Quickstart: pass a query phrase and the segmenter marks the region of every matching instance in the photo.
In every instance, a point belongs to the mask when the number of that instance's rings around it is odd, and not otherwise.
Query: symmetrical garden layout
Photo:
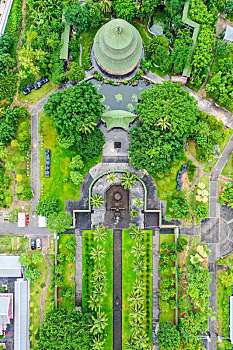
[[[12,8],[4,34],[0,38],[0,202],[3,209],[0,215],[0,234],[9,234],[0,237],[0,253],[21,254],[19,261],[26,279],[30,280],[31,300],[28,312],[30,323],[28,347],[37,350],[150,350],[154,349],[169,350],[216,350],[217,346],[224,350],[232,348],[229,329],[229,298],[232,294],[233,272],[233,190],[232,175],[233,129],[232,69],[233,45],[224,35],[226,25],[232,27],[233,1],[178,0],[113,0],[64,1],[48,0],[8,0]],[[29,221],[28,227],[18,227],[16,222],[20,211]],[[12,334],[10,326],[2,340],[12,349]],[[42,76],[47,83],[40,90],[36,83]],[[23,94],[27,85],[32,91],[28,96]],[[5,292],[6,285],[2,283],[1,292]]]

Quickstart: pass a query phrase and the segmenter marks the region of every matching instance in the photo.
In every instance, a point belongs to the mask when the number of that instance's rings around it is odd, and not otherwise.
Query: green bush
[[[192,160],[188,160],[188,164],[187,162],[188,167],[187,170],[190,183],[191,182],[194,180],[195,175],[196,171],[196,167],[193,163]]]

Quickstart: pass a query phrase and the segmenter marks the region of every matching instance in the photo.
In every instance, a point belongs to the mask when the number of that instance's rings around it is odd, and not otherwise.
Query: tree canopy
[[[47,217],[49,217],[49,215],[56,213],[59,211],[59,202],[57,198],[53,197],[49,197],[47,198],[39,201],[39,202],[36,207],[36,215],[41,215]]]
[[[88,350],[92,349],[92,339],[93,337],[90,332],[90,325],[91,327],[93,322],[90,314],[83,314],[79,311],[69,311],[62,309],[56,311],[54,310],[47,313],[45,319],[44,323],[41,327],[40,334],[40,338],[37,345],[36,350],[48,350],[46,349],[55,350],[65,349],[70,350],[77,349]]]
[[[47,226],[48,230],[52,233],[60,233],[64,232],[68,229],[70,228],[72,221],[72,217],[70,217],[68,213],[65,213],[61,212],[59,213],[54,213],[50,215],[49,216],[47,223]]]
[[[161,325],[160,323],[159,329],[157,335],[159,343],[165,350],[173,350],[177,349],[180,343],[180,336],[179,332],[176,328],[176,326],[172,325],[169,323],[162,323]]]
[[[157,170],[164,170],[171,162],[175,160],[182,150],[184,145],[185,138],[189,135],[194,132],[199,112],[196,101],[182,87],[179,83],[174,83],[167,81],[162,84],[156,84],[152,88],[141,93],[141,99],[137,107],[136,112],[142,122],[138,123],[130,130],[131,144],[129,150],[132,164],[140,169],[146,169],[150,174]]]
[[[0,145],[3,146],[8,146],[12,139],[13,139],[18,128],[19,120],[20,116],[24,113],[27,113],[26,109],[19,107],[17,107],[13,109],[8,109],[0,120]]]
[[[57,131],[60,138],[66,140],[68,139],[73,141],[73,143],[78,142],[82,142],[82,136],[89,133],[91,134],[96,128],[96,120],[101,118],[103,109],[100,100],[102,96],[98,94],[97,89],[90,83],[82,82],[73,87],[68,87],[65,91],[61,92],[60,91],[50,96],[47,103],[44,107],[47,116],[53,120]]]

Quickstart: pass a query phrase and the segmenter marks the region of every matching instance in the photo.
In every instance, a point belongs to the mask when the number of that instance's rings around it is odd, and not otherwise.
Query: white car
[[[37,249],[41,249],[41,239],[36,239],[36,247]]]

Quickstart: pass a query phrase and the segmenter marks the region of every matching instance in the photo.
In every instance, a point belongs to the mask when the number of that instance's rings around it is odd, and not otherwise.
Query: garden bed
[[[123,230],[122,233],[122,350],[126,349],[125,343],[129,338],[131,334],[131,328],[129,324],[129,315],[131,311],[130,306],[128,299],[136,280],[136,273],[133,268],[134,262],[134,255],[130,252],[135,244],[135,241],[130,235],[131,230]],[[144,330],[149,338],[149,343],[152,344],[152,230],[147,230],[142,242],[145,246],[146,253],[144,257],[145,264],[147,269],[144,272],[141,279],[144,283],[146,287],[143,297],[144,297],[144,309],[146,312],[146,316],[144,320]]]
[[[57,279],[59,279],[59,283],[57,283],[58,289],[58,307],[69,310],[75,310],[75,283],[74,279],[75,275],[75,235],[71,234],[60,234],[58,242],[58,269],[61,265],[63,271],[58,270],[54,270],[57,271]],[[64,258],[63,260],[59,261],[59,257],[62,253]]]
[[[175,265],[175,262],[172,262],[169,258],[169,260],[166,264],[169,268],[170,270],[168,274],[161,271],[162,262],[160,260],[160,272],[161,280],[159,290],[160,290],[160,306],[161,312],[159,316],[159,323],[170,322],[171,324],[175,324],[175,307],[171,308],[169,304],[170,300],[175,300],[175,296],[171,297],[166,308],[163,304],[166,302],[162,300],[161,299],[163,296],[162,288],[163,282],[165,278],[169,278],[171,282],[173,282],[170,287],[174,288],[175,286],[175,273],[174,275],[171,271],[172,266],[174,269]],[[165,252],[162,248],[162,244],[165,242],[169,245],[173,243],[175,243],[175,238],[173,234],[160,234],[160,255]]]
[[[57,141],[57,134],[52,121],[41,112],[40,117],[40,135],[43,134],[43,151],[42,148],[41,139],[39,143],[40,169],[40,176],[42,188],[40,194],[41,199],[51,196],[59,199],[60,210],[65,210],[65,199],[74,200],[79,200],[79,192],[80,186],[75,185],[71,180],[69,176],[69,164],[72,158],[78,154],[78,151],[73,147],[65,150],[60,147]],[[84,175],[96,164],[101,161],[101,156],[100,158],[88,159],[84,160],[84,167],[79,171]],[[50,177],[46,179],[44,175],[45,163],[45,156],[44,149],[50,149],[51,164],[50,169]]]
[[[105,266],[106,272],[106,295],[103,299],[103,301],[100,306],[101,312],[105,313],[108,319],[107,324],[105,331],[106,337],[106,341],[103,347],[104,350],[112,349],[113,345],[113,230],[106,230],[106,237],[105,242],[101,243],[104,245],[104,249],[106,253],[105,257],[102,260],[102,265]],[[93,261],[90,257],[90,253],[92,248],[96,248],[98,243],[94,238],[93,231],[83,231],[82,239],[82,268],[83,272],[82,283],[82,309],[84,313],[90,310],[88,301],[89,301],[92,294],[92,289],[91,274],[93,270]]]

